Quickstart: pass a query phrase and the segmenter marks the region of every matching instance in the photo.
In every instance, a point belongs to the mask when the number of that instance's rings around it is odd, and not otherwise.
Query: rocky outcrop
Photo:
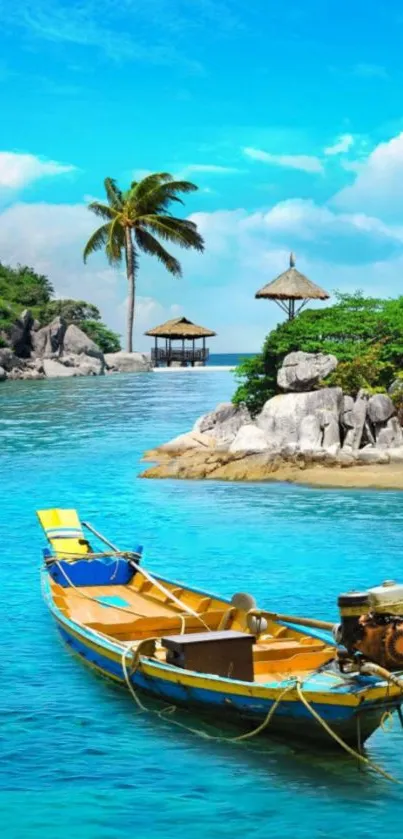
[[[62,343],[62,350],[63,354],[75,356],[85,356],[98,359],[102,362],[102,366],[104,366],[104,357],[102,352],[96,343],[90,338],[78,327],[74,324],[70,324],[66,329]]]
[[[0,382],[6,378],[15,379],[58,378],[101,375],[105,372],[147,372],[153,369],[149,357],[143,353],[130,353],[120,352],[107,355],[106,360],[99,346],[75,324],[68,325],[63,317],[56,317],[52,322],[41,328],[30,311],[25,310],[6,334],[1,333],[0,338],[9,345],[0,350],[0,366],[6,374],[0,377]]]
[[[153,367],[150,358],[146,353],[134,352],[130,353],[122,351],[105,354],[105,361],[108,372],[120,372],[147,372],[152,371]]]
[[[385,394],[371,396],[364,390],[359,391],[355,399],[343,393],[340,387],[324,387],[308,391],[301,389],[302,375],[294,373],[305,354],[294,353],[287,358],[292,360],[281,369],[286,371],[294,368],[292,375],[285,372],[282,381],[289,387],[292,380],[298,391],[279,394],[268,400],[253,421],[246,406],[222,403],[213,411],[199,418],[192,431],[177,438],[149,453],[147,459],[156,460],[158,464],[145,473],[145,477],[204,477],[233,480],[265,480],[280,470],[284,480],[299,470],[307,470],[312,467],[348,469],[360,466],[385,466],[391,463],[403,463],[403,435],[392,400]],[[321,356],[315,364],[312,360],[310,376],[316,369],[316,375],[322,377],[331,366],[334,370],[334,357]]]
[[[327,376],[336,369],[338,362],[336,356],[319,353],[312,354],[299,351],[290,353],[284,358],[282,366],[278,371],[277,380],[278,385],[282,390],[296,392],[312,390],[316,386]]]
[[[375,425],[383,424],[389,420],[395,413],[394,405],[390,397],[386,394],[376,394],[372,396],[368,400],[367,412],[369,420]]]
[[[0,366],[0,381],[5,381],[7,377],[6,372],[3,367]]]
[[[254,453],[256,452],[267,451],[268,445],[266,434],[252,423],[248,423],[240,427],[236,435],[229,448],[229,453],[234,454],[240,452],[249,452]]]
[[[63,350],[63,342],[67,327],[66,322],[62,317],[56,317],[51,323],[35,332],[32,337],[33,353],[35,356],[43,358],[50,358],[61,354]]]
[[[352,404],[351,410],[344,411],[344,399],[343,402],[343,422],[347,429],[343,446],[343,450],[357,451],[360,446],[362,437],[367,414],[368,395],[365,391],[360,390]],[[351,405],[350,401],[348,404]]]
[[[28,310],[24,310],[11,328],[8,338],[11,350],[20,358],[29,358],[32,351],[32,338],[31,334],[34,326],[34,319],[31,312]]]
[[[230,445],[234,440],[239,430],[242,426],[251,422],[251,417],[246,406],[236,406],[231,403],[220,403],[214,411],[199,418],[193,427],[193,431],[202,435],[206,434],[214,440],[216,444],[225,445]]]
[[[332,434],[327,433],[326,444],[331,436],[331,445],[340,441],[333,432],[339,420],[339,416],[342,404],[342,392],[340,388],[324,388],[320,390],[304,393],[295,393],[279,394],[266,402],[261,413],[256,417],[256,425],[265,433],[268,443],[268,448],[281,453],[285,449],[309,451],[322,448],[325,437],[325,429],[332,425]]]

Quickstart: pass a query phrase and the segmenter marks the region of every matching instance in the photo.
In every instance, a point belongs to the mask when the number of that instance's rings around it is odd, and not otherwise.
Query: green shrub
[[[232,400],[237,404],[244,400],[254,415],[261,409],[265,401],[277,392],[276,375],[284,357],[290,352],[299,350],[312,353],[319,352],[334,354],[339,362],[339,367],[327,382],[342,383],[346,392],[356,393],[360,386],[367,386],[373,389],[386,389],[392,381],[397,371],[403,369],[403,297],[385,300],[364,297],[360,291],[354,294],[336,294],[336,305],[314,310],[306,310],[294,319],[281,324],[267,336],[261,354],[239,365],[236,375],[239,384]]]
[[[101,322],[93,320],[87,320],[80,323],[80,327],[100,348],[105,353],[113,353],[121,350],[120,336],[116,333],[109,329],[106,325]]]

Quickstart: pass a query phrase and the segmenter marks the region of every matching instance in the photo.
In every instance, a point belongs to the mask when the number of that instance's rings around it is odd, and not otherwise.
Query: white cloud
[[[0,152],[0,188],[15,189],[20,189],[43,177],[52,176],[73,172],[76,168],[71,165],[67,165],[52,161],[43,160],[31,154],[22,154],[6,151]]]
[[[403,191],[401,187],[403,179],[403,132],[390,140],[379,144],[358,168],[358,172],[353,184],[342,189],[332,200],[333,206],[344,210],[361,212],[364,208],[366,213],[378,216],[386,220],[401,220],[403,212]]]
[[[353,135],[349,134],[342,134],[334,143],[334,144],[329,146],[324,149],[324,154],[330,156],[342,154],[348,151],[354,144],[354,139]]]
[[[248,158],[265,163],[282,167],[295,169],[311,173],[324,173],[323,165],[318,157],[307,155],[296,155],[272,154],[262,150],[250,147],[246,147],[242,150]]]
[[[179,257],[183,266],[183,280],[172,279],[155,260],[142,257],[139,271],[135,344],[140,349],[149,349],[151,341],[142,334],[149,328],[181,313],[197,322],[215,329],[219,335],[210,348],[219,351],[251,351],[259,349],[266,333],[283,317],[276,307],[254,298],[255,291],[286,268],[290,250],[296,250],[298,267],[315,282],[330,291],[336,289],[351,291],[361,287],[369,294],[388,296],[399,293],[403,266],[403,203],[399,193],[403,163],[403,134],[377,147],[353,176],[355,182],[326,205],[299,198],[290,199],[258,211],[224,209],[192,214],[207,242],[204,255],[180,250]],[[59,296],[84,298],[98,305],[107,323],[118,332],[125,333],[127,287],[124,269],[114,270],[108,267],[102,254],[96,254],[85,267],[82,261],[82,248],[96,221],[83,204],[71,205],[31,204],[17,203],[0,213],[0,251],[3,263],[26,263],[49,276]],[[391,218],[380,211],[392,203],[396,216]],[[211,294],[214,288],[214,306]]]

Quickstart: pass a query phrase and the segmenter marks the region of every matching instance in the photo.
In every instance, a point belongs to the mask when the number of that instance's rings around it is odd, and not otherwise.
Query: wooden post
[[[185,357],[185,340],[186,339],[182,338],[182,365],[186,366]]]
[[[205,349],[206,351],[205,344],[205,336],[203,336],[203,366],[205,366]]]
[[[157,367],[158,367],[158,338],[159,337],[155,336],[155,353],[154,366]]]
[[[192,343],[192,357],[191,366],[194,367],[195,359],[195,339],[193,336]]]

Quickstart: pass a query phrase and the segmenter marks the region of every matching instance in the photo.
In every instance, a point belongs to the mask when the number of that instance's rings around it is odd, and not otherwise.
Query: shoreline
[[[230,458],[223,453],[208,451],[167,452],[158,449],[147,452],[142,460],[153,463],[141,473],[139,477],[149,479],[218,480],[230,482],[274,482],[291,483],[319,488],[393,490],[403,491],[403,464],[399,463],[376,464],[356,463],[349,465],[314,463],[307,458],[299,458],[289,461],[278,457],[270,460],[257,454],[246,457]]]

